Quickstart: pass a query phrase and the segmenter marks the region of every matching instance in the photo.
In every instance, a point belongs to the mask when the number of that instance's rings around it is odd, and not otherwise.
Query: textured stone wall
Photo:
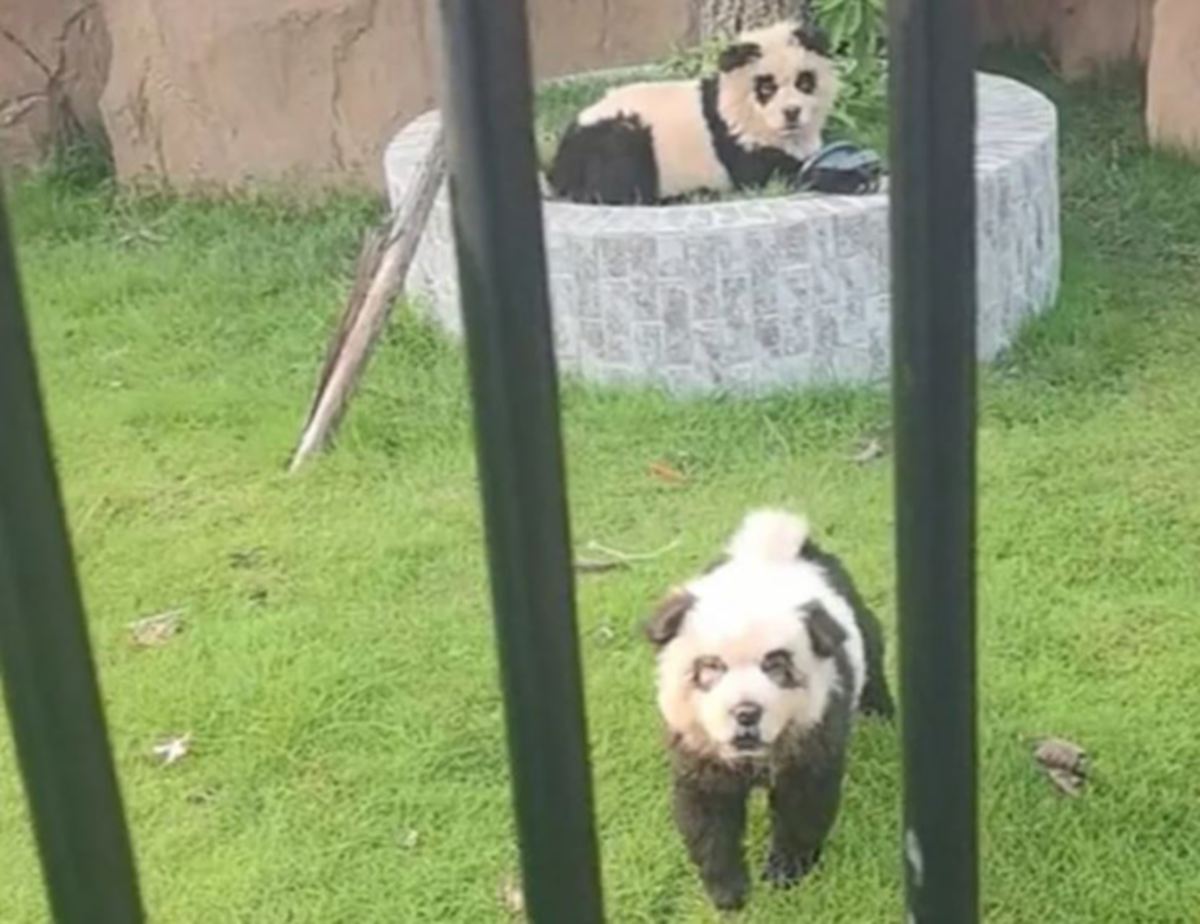
[[[600,207],[548,201],[544,213],[559,369],[592,381],[653,383],[677,392],[756,391],[801,384],[877,381],[888,372],[890,296],[887,196],[882,194],[862,197],[799,196],[668,207]],[[1056,113],[1051,103],[1032,89],[1002,77],[980,78],[978,156],[979,350],[988,359],[1009,343],[1024,320],[1054,303],[1059,283],[1060,251]],[[444,188],[437,201],[411,273],[410,288],[444,329],[460,334],[457,276],[449,206]],[[407,126],[390,147],[386,158],[390,193],[396,202],[439,129],[436,111]]]

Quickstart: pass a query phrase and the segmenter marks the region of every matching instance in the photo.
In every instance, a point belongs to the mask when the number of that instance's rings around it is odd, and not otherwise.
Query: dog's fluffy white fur
[[[814,868],[837,817],[847,751],[855,713],[892,717],[895,707],[883,672],[884,640],[879,622],[859,593],[842,561],[811,538],[805,520],[776,509],[750,512],[727,545],[725,556],[705,573],[668,595],[647,624],[647,636],[657,653],[658,704],[667,726],[673,773],[673,815],[712,902],[719,908],[732,909],[743,905],[750,883],[743,848],[747,799],[753,787],[768,787],[772,839],[763,876],[776,886],[789,887]]]
[[[658,662],[658,705],[667,725],[689,750],[732,760],[754,755],[754,750],[733,743],[740,730],[736,715],[738,704],[749,703],[762,709],[758,730],[763,752],[790,726],[800,732],[822,721],[831,693],[841,690],[856,708],[865,680],[864,643],[849,603],[835,591],[821,567],[797,555],[809,536],[806,520],[782,511],[764,510],[749,513],[727,547],[728,558],[720,566],[686,584],[682,591],[692,599],[687,615],[674,638],[660,651]],[[811,605],[818,604],[843,632],[850,689],[841,689],[844,682],[836,660],[816,653],[807,621]],[[783,686],[763,668],[772,653],[786,652],[795,683]],[[706,684],[697,684],[696,669],[709,658],[714,666]]]
[[[615,204],[645,204],[672,200],[703,190],[718,192],[764,185],[773,180],[795,182],[806,159],[820,149],[823,131],[839,91],[838,73],[829,53],[827,36],[813,21],[786,21],[739,35],[720,53],[716,72],[694,80],[642,81],[613,88],[578,114],[562,137],[548,179],[556,194],[575,201]]]
[[[797,23],[781,22],[740,35],[737,43],[758,47],[762,52],[745,66],[722,75],[719,88],[719,109],[733,135],[745,144],[778,147],[802,159],[816,152],[821,144],[822,131],[834,106],[839,90],[839,80],[833,61],[825,55],[806,47],[796,40]],[[764,103],[755,96],[756,81],[768,78],[777,89]],[[811,86],[799,87],[797,78],[808,70],[815,78]],[[785,115],[791,109],[799,110],[798,122],[791,125]]]

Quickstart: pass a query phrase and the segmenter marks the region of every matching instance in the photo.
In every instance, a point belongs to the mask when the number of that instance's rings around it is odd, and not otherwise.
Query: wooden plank
[[[289,467],[290,472],[297,470],[305,460],[327,446],[342,419],[376,343],[386,324],[397,296],[402,292],[411,264],[445,172],[444,139],[440,134],[431,145],[424,161],[420,164],[403,200],[399,203],[385,225],[367,233],[359,258],[355,281],[343,312],[327,350],[314,397],[300,438]]]

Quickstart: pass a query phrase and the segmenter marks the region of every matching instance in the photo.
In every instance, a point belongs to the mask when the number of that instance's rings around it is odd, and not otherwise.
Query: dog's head
[[[658,654],[658,705],[668,727],[688,749],[732,761],[763,756],[789,727],[808,728],[819,722],[839,678],[834,660],[847,635],[829,608],[846,605],[828,593],[806,568],[733,561],[726,563],[667,597],[647,625],[647,633]]]
[[[733,133],[744,144],[774,147],[791,151],[815,149],[837,95],[838,81],[827,38],[819,28],[810,23],[783,22],[767,28],[745,33],[724,49],[719,59],[719,112]]]

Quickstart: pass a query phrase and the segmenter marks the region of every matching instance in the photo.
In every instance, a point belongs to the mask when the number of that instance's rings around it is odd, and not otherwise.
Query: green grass
[[[283,473],[371,204],[188,203],[115,197],[105,188],[40,179],[12,189],[24,279],[108,715],[148,904],[155,922],[469,922],[503,920],[496,886],[516,865],[463,369],[458,353],[408,317],[392,327],[333,453],[295,478]],[[1194,921],[1200,902],[1200,814],[1197,810],[1200,539],[1200,170],[1145,150],[1130,79],[1068,91],[1033,71],[1062,105],[1066,275],[1062,299],[982,381],[979,547],[982,807],[986,920],[997,924]],[[861,436],[887,422],[886,396],[858,389],[753,401],[673,402],[655,394],[567,387],[564,418],[575,537],[638,551],[682,540],[663,557],[627,572],[580,577],[579,610],[597,805],[610,921],[713,921],[671,826],[652,692],[652,659],[636,628],[663,588],[705,561],[748,505],[782,501],[804,508],[847,561],[894,634],[891,465],[847,463]],[[898,752],[892,731],[865,723],[855,739],[843,813],[818,875],[789,894],[756,889],[742,921],[884,922],[899,917]],[[8,737],[0,736],[0,917],[8,924],[47,920]],[[1062,801],[1031,767],[1027,735],[1067,735],[1094,753],[1095,783],[1080,801]],[[185,607],[187,632],[161,650],[132,651],[125,626],[135,617]],[[196,753],[166,770],[146,755],[161,735],[192,731]],[[669,486],[647,475],[653,460],[670,459],[689,479]],[[756,805],[750,852],[757,863],[763,847],[762,804]]]

